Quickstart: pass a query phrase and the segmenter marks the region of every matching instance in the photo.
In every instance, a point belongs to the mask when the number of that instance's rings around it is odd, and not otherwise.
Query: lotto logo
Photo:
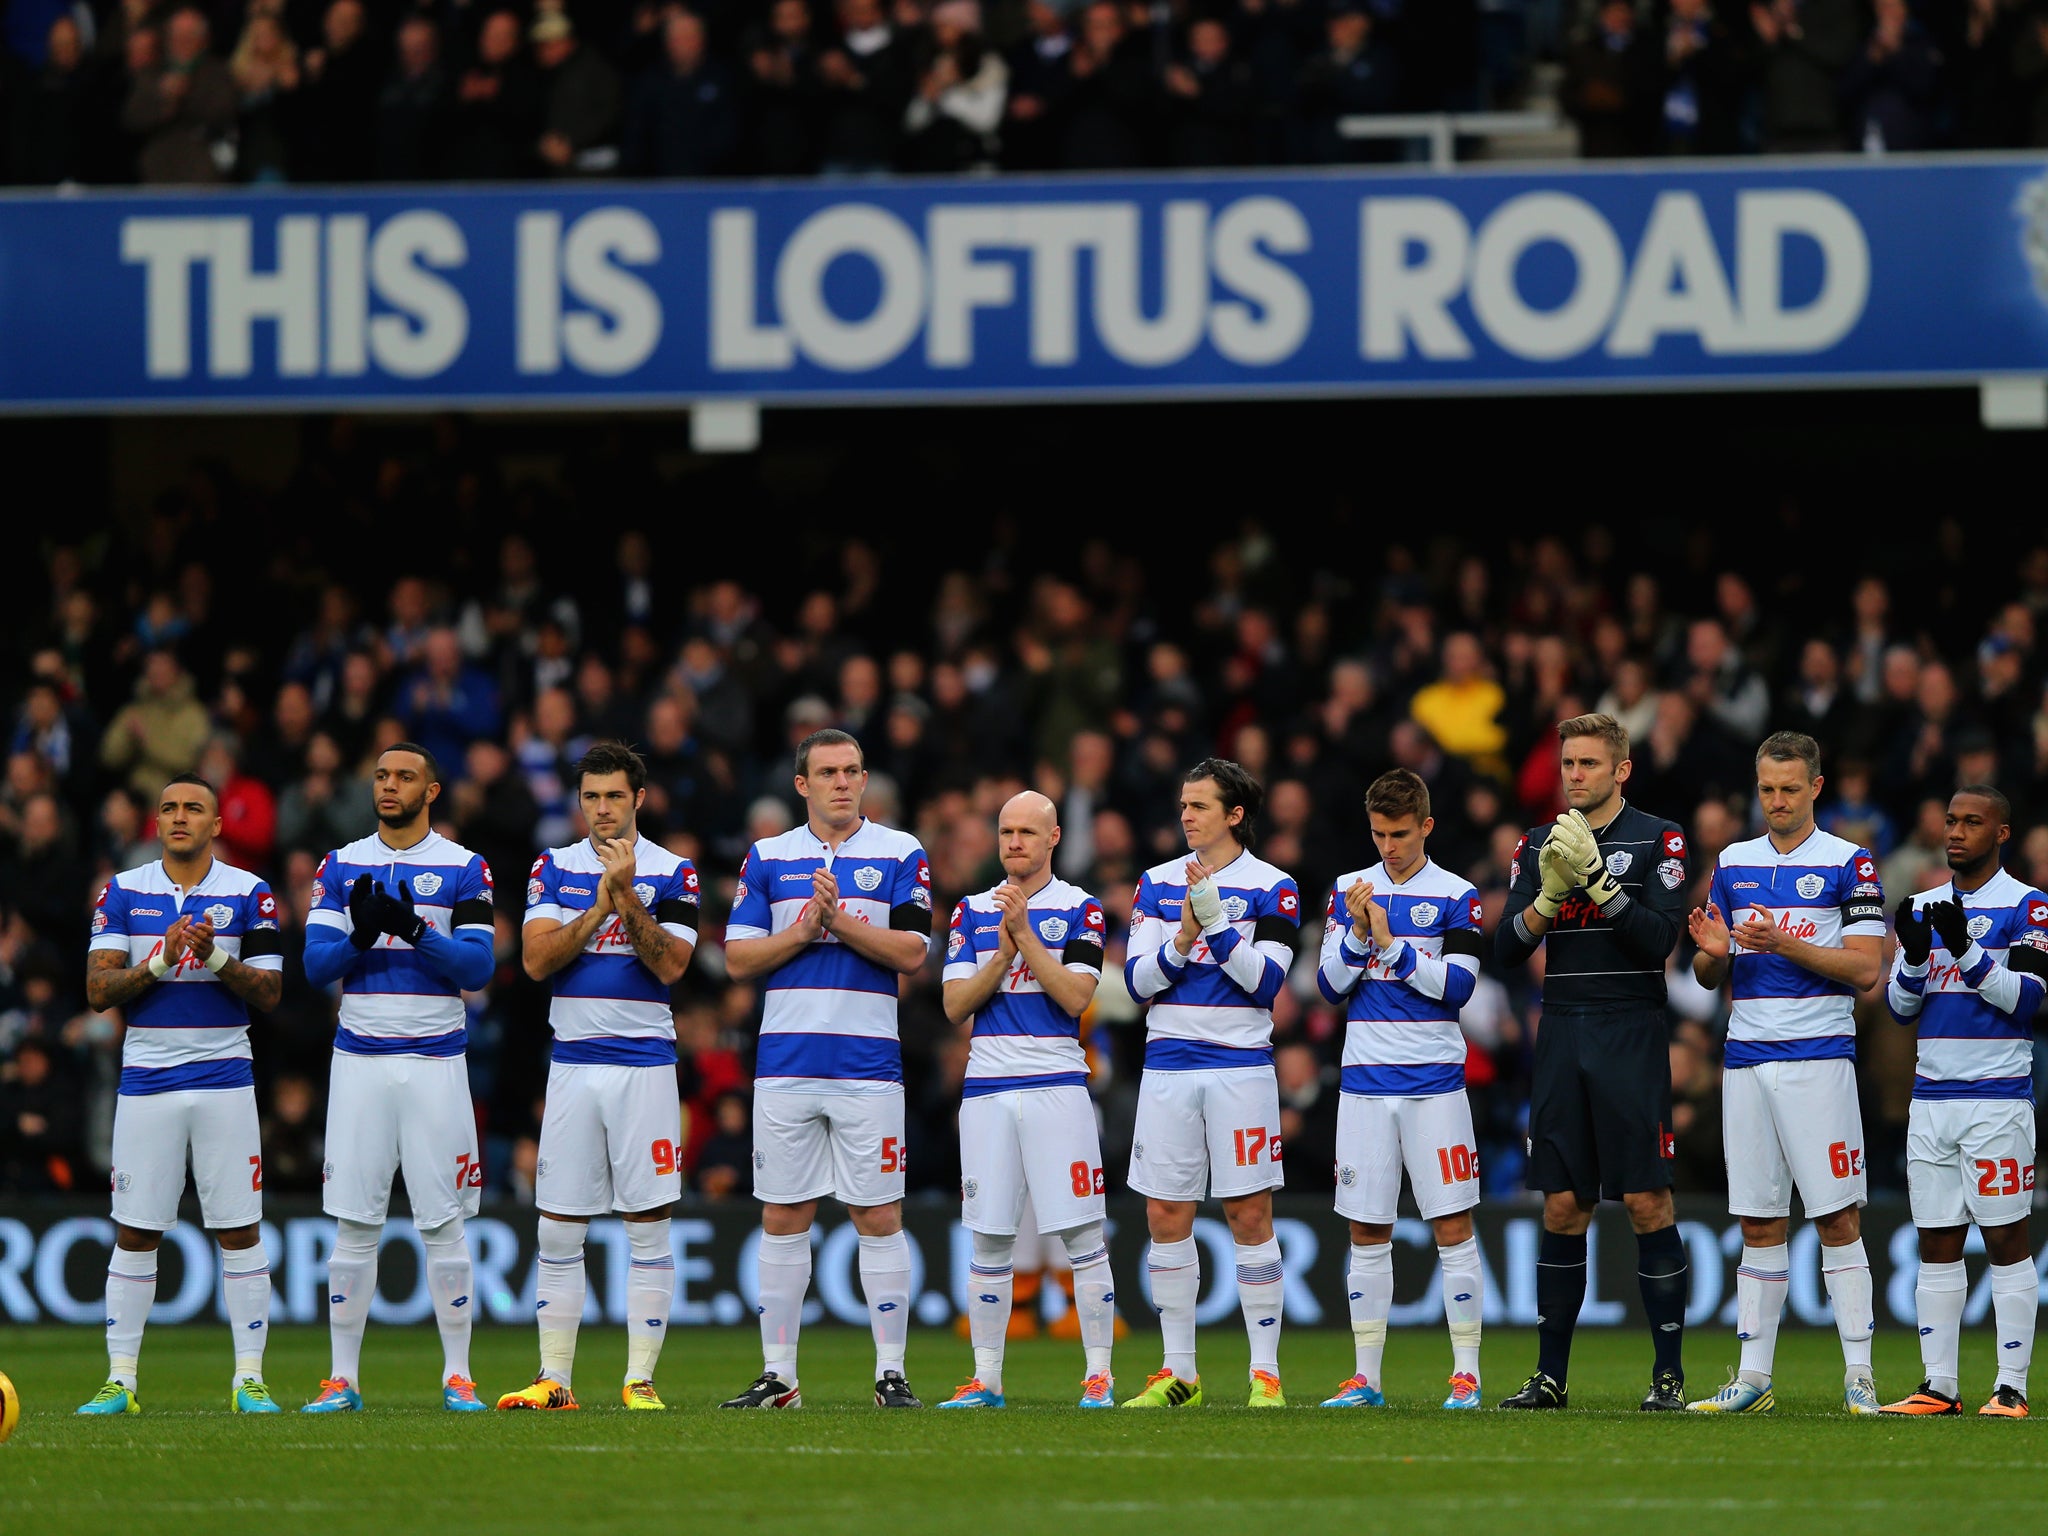
[[[921,885],[929,886],[931,882],[930,870],[927,863],[921,860],[916,867],[916,881]]]
[[[1876,867],[1873,860],[1866,856],[1860,856],[1857,860],[1855,868],[1858,879],[1864,881],[1873,880],[1876,876]]]
[[[1085,910],[1083,922],[1086,927],[1099,930],[1105,928],[1105,919],[1102,909],[1097,906],[1091,905]]]
[[[1283,913],[1292,914],[1298,909],[1298,899],[1294,891],[1282,890],[1278,899],[1279,910]]]
[[[1660,1122],[1658,1129],[1659,1158],[1663,1160],[1674,1160],[1676,1155],[1675,1142],[1675,1134],[1666,1130]]]
[[[1483,904],[1479,897],[1475,896],[1468,899],[1468,910],[1470,925],[1476,928],[1481,926],[1483,914]]]
[[[1670,856],[1682,856],[1685,851],[1685,839],[1683,833],[1674,830],[1666,832],[1663,836],[1663,844],[1664,852]]]
[[[693,868],[686,867],[682,872],[683,878],[683,883],[685,890],[693,894],[699,892],[699,877]]]
[[[269,891],[265,891],[259,898],[257,905],[258,915],[264,918],[271,918],[275,916],[277,909],[275,898]]]
[[[2030,900],[2028,904],[2027,921],[2030,926],[2048,926],[2048,902]]]

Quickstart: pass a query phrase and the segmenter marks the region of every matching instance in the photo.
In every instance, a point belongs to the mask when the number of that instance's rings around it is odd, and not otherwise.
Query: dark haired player
[[[1238,1290],[1251,1348],[1251,1407],[1284,1407],[1277,1360],[1284,1287],[1280,1247],[1273,1233],[1271,1191],[1282,1184],[1278,1089],[1271,1048],[1272,1004],[1286,978],[1301,914],[1295,880],[1251,853],[1263,788],[1239,763],[1211,757],[1188,771],[1180,797],[1180,821],[1192,855],[1145,871],[1137,888],[1125,980],[1134,998],[1149,1004],[1146,1059],[1139,1092],[1129,1185],[1147,1198],[1150,1284],[1164,1335],[1164,1366],[1124,1408],[1192,1407],[1203,1400],[1195,1356],[1195,1314],[1201,1274],[1192,1224],[1198,1203],[1208,1194],[1220,1199],[1235,1240]]]
[[[695,948],[700,896],[694,865],[640,834],[636,815],[645,797],[646,767],[637,753],[617,741],[599,741],[577,763],[578,805],[589,835],[577,843],[544,851],[530,871],[522,939],[525,970],[535,982],[554,978],[550,1018],[554,1039],[539,1143],[535,1198],[540,1213],[536,1294],[541,1366],[533,1385],[499,1397],[499,1409],[571,1410],[574,1354],[586,1297],[584,1245],[590,1217],[621,1212],[631,1255],[625,1294],[629,1352],[621,1398],[629,1410],[661,1410],[653,1378],[673,1305],[675,1273],[668,1215],[681,1190],[682,1134],[670,989],[686,970]]]
[[[2034,1196],[2036,1131],[2032,1092],[2032,1026],[2048,988],[2048,896],[2002,869],[1999,852],[2010,837],[2011,804],[1995,787],[1972,784],[1954,793],[1945,816],[1950,882],[1902,901],[1895,916],[1898,945],[1886,999],[1898,1022],[1918,1025],[1917,1063],[1907,1133],[1908,1200],[1920,1240],[1916,1314],[1926,1379],[1916,1392],[1880,1410],[1888,1416],[1948,1416],[1960,1413],[1959,1330],[1968,1289],[1963,1253],[1970,1223],[1978,1226],[1990,1261],[1989,1279],[1999,1345],[1994,1390],[1979,1416],[2028,1417],[2027,1380],[2038,1309],[2038,1279],[2027,1219]]]
[[[1547,943],[1542,1024],[1535,1047],[1527,1183],[1546,1197],[1537,1276],[1539,1365],[1522,1389],[1500,1405],[1511,1410],[1565,1408],[1570,1344],[1586,1288],[1587,1233],[1598,1199],[1621,1199],[1637,1237],[1640,1289],[1655,1352],[1651,1389],[1640,1405],[1644,1411],[1683,1411],[1682,1344],[1688,1268],[1671,1195],[1671,1090],[1664,968],[1682,926],[1686,846],[1682,828],[1631,806],[1621,795],[1630,773],[1628,734],[1612,716],[1594,714],[1560,723],[1562,783],[1568,808],[1552,825],[1530,829],[1516,849],[1510,896],[1496,935],[1496,955],[1504,966],[1525,965],[1539,943]]]
[[[465,992],[484,988],[495,970],[492,879],[484,859],[432,830],[431,809],[441,789],[437,764],[425,747],[400,742],[379,755],[372,777],[378,831],[326,855],[314,877],[304,967],[313,987],[343,983],[329,1094],[322,1207],[337,1220],[336,1242],[327,1266],[333,1369],[305,1413],[360,1410],[360,1355],[394,1175],[401,1170],[425,1254],[426,1275],[444,1350],[443,1401],[449,1411],[481,1411],[468,1365],[474,1287],[463,1220],[476,1214],[484,1181],[467,1073]]]
[[[162,858],[113,876],[95,903],[85,993],[95,1011],[122,1010],[125,1028],[112,1140],[112,1213],[116,1228],[106,1294],[108,1381],[78,1412],[92,1415],[138,1413],[137,1370],[142,1333],[156,1293],[158,1252],[163,1233],[175,1225],[189,1154],[204,1225],[216,1233],[221,1255],[222,1294],[236,1347],[230,1406],[237,1412],[279,1412],[262,1376],[270,1297],[267,1261],[260,1237],[262,1161],[249,1037],[249,1008],[275,1008],[282,986],[282,947],[276,901],[266,882],[217,858],[212,850],[221,825],[216,790],[203,779],[181,775],[163,786],[155,817]]]

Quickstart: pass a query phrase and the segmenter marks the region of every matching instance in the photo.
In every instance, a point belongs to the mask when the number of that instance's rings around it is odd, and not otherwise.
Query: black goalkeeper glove
[[[1933,931],[1927,919],[1915,911],[1913,897],[1904,897],[1895,912],[1895,931],[1902,951],[1908,963],[1917,967],[1928,962],[1933,942]]]
[[[1959,901],[1951,900],[1928,904],[1925,910],[1927,920],[1951,957],[1960,957],[1971,945],[1973,941],[1968,929],[1967,913]]]
[[[383,899],[381,887],[368,873],[364,873],[350,886],[348,908],[352,925],[350,941],[359,952],[365,952],[373,946],[383,931],[378,924],[377,903]]]
[[[379,931],[416,946],[429,924],[416,911],[408,882],[400,881],[398,888],[401,896],[395,898],[383,892],[380,886],[374,899],[376,906],[376,921]]]

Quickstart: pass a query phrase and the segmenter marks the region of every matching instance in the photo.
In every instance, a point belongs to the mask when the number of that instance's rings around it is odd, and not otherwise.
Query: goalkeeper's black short
[[[1542,1017],[1535,1052],[1529,1130],[1531,1149],[1527,1178],[1529,1188],[1547,1193],[1573,1191],[1585,1202],[1671,1187],[1674,1155],[1668,1021],[1664,1008],[1581,1014],[1547,1010]]]

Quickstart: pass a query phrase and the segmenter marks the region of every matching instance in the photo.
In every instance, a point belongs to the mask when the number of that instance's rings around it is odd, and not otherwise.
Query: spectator
[[[826,172],[870,173],[891,169],[897,156],[902,118],[913,87],[906,45],[885,17],[879,0],[838,0],[840,35],[837,45],[824,50],[816,70],[821,92],[821,158]]]
[[[942,0],[931,12],[931,48],[904,116],[904,165],[911,171],[950,172],[993,167],[996,151],[996,131],[1002,119],[1008,85],[1008,64],[982,37],[980,0]]]
[[[1233,57],[1230,32],[1221,19],[1203,16],[1189,27],[1185,60],[1168,65],[1163,79],[1172,115],[1167,161],[1172,165],[1190,167],[1241,165],[1248,160],[1254,103],[1248,67]]]
[[[0,1065],[0,1187],[33,1193],[84,1194],[90,1186],[83,1150],[75,1089],[57,1075],[50,1042],[36,1038],[22,1041],[11,1060]]]
[[[1656,40],[1638,26],[1630,0],[1602,0],[1589,33],[1569,52],[1561,95],[1562,105],[1579,127],[1581,155],[1587,158],[1635,157],[1649,154],[1655,148],[1660,110],[1669,111],[1670,91],[1663,87],[1663,73]]]
[[[61,14],[49,26],[44,60],[38,68],[20,71],[7,114],[6,148],[9,180],[25,185],[63,185],[93,180],[96,142],[103,130],[97,114],[102,106],[75,18]],[[0,100],[6,100],[6,78],[0,74]]]
[[[1445,751],[1485,771],[1497,774],[1505,770],[1503,751],[1508,736],[1499,719],[1507,699],[1502,688],[1486,671],[1486,657],[1475,635],[1461,632],[1447,637],[1442,648],[1442,670],[1439,679],[1416,692],[1410,714]]]
[[[137,74],[123,114],[123,126],[141,139],[138,166],[139,179],[146,184],[211,183],[223,180],[234,162],[230,134],[239,112],[233,80],[224,65],[208,52],[209,26],[202,12],[187,7],[172,14],[164,30],[163,62],[142,68]]]
[[[1026,0],[1027,32],[1006,53],[1009,88],[1001,137],[1002,163],[1005,170],[1047,170],[1060,164],[1063,107],[1071,78],[1067,64],[1073,44],[1063,12],[1049,0]]]
[[[1347,139],[1339,126],[1345,117],[1394,112],[1402,105],[1397,61],[1391,50],[1374,37],[1376,22],[1361,0],[1337,0],[1328,13],[1325,48],[1310,58],[1301,73],[1297,102],[1304,137],[1305,159],[1326,164],[1393,159],[1391,141]]]
[[[1842,81],[1843,98],[1849,118],[1852,141],[1869,154],[1927,149],[1934,138],[1934,116],[1938,103],[1939,61],[1923,30],[1912,20],[1904,0],[1873,0],[1874,24],[1862,52],[1851,61]]]
[[[766,29],[753,36],[746,51],[752,77],[752,169],[771,176],[808,175],[817,169],[822,87],[818,75],[818,54],[811,11],[807,0],[773,0]]]
[[[1716,12],[1710,0],[1671,0],[1664,41],[1663,147],[1668,153],[1686,155],[1729,155],[1744,149],[1742,119],[1748,96],[1749,63],[1735,34]]]
[[[395,712],[410,738],[433,752],[444,773],[453,776],[464,761],[470,741],[496,733],[502,723],[497,691],[486,672],[464,660],[455,630],[439,627],[428,634],[422,662],[399,689]]]
[[[292,154],[300,180],[323,183],[343,183],[367,180],[374,172],[377,138],[372,126],[381,86],[380,71],[366,32],[366,15],[361,0],[332,0],[322,18],[322,45],[308,49],[303,58],[301,97],[295,117],[299,130]]]
[[[664,57],[637,80],[627,115],[625,135],[625,171],[631,176],[710,177],[731,169],[738,148],[738,105],[723,66],[707,56],[704,23],[690,11],[676,10],[663,26]]]
[[[1704,619],[1693,622],[1687,634],[1685,691],[1693,705],[1707,720],[1741,744],[1761,740],[1770,709],[1769,690],[1761,677],[1748,667],[1741,654],[1730,642],[1725,628],[1719,619]]]
[[[455,87],[445,171],[457,179],[498,180],[531,174],[533,162],[531,148],[539,129],[539,87],[531,67],[520,51],[520,21],[514,12],[500,9],[488,14],[479,29],[475,60],[462,74]]]
[[[1856,0],[1770,0],[1751,6],[1752,23],[1761,51],[1761,102],[1764,150],[1771,153],[1806,153],[1836,151],[1844,147],[1839,85],[1855,54],[1857,42]]]
[[[316,1097],[312,1082],[295,1072],[280,1077],[271,1090],[269,1112],[263,1116],[260,1129],[265,1189],[276,1194],[311,1196],[321,1192],[324,1166],[324,1132],[314,1116]]]
[[[237,867],[268,874],[277,842],[277,799],[267,784],[240,771],[235,744],[230,738],[216,736],[199,758],[199,771],[216,789],[222,826],[216,844],[223,859]]]
[[[197,699],[193,683],[169,650],[154,650],[146,656],[132,702],[117,713],[101,740],[101,761],[105,767],[126,774],[126,782],[153,810],[159,792],[172,774],[187,770],[195,761],[210,731],[207,713]]]
[[[257,184],[289,180],[292,123],[301,77],[298,53],[276,11],[252,9],[229,65],[238,94],[239,114],[237,169],[243,179]]]
[[[377,177],[387,181],[425,181],[439,175],[447,132],[450,103],[448,82],[439,60],[439,35],[433,23],[424,14],[413,14],[399,24],[395,63],[379,97],[376,119]]]
[[[312,738],[306,752],[303,775],[289,785],[280,797],[276,817],[276,845],[282,853],[303,852],[319,857],[331,849],[341,847],[374,830],[375,820],[367,787],[346,775],[343,756],[332,737],[323,731]]]
[[[541,132],[536,149],[544,174],[563,177],[604,175],[618,170],[622,91],[617,71],[596,51],[583,45],[565,12],[545,10],[532,25],[530,36],[541,73]]]

